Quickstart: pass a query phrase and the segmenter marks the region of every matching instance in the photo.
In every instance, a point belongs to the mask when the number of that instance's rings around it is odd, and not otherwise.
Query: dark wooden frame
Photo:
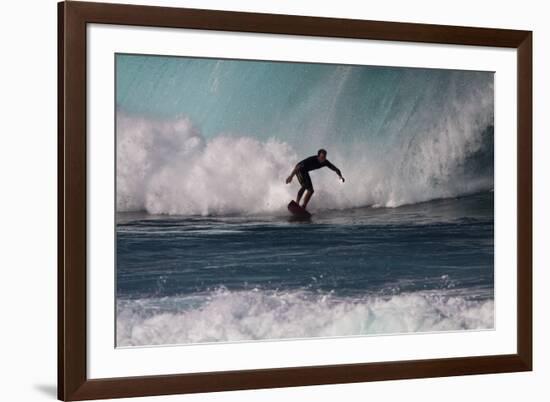
[[[532,31],[525,31],[326,18],[112,4],[71,2],[58,3],[58,399],[75,400],[295,386],[476,374],[527,371],[532,370]],[[301,35],[502,47],[517,49],[517,110],[518,114],[517,139],[518,182],[517,195],[518,208],[517,321],[517,354],[373,363],[186,374],[100,379],[88,379],[86,371],[86,268],[86,189],[86,27],[87,23],[94,23]]]

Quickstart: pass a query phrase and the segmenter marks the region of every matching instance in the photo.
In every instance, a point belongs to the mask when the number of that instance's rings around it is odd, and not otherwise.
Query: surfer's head
[[[317,155],[318,159],[320,162],[324,162],[326,159],[327,151],[324,149],[319,149]]]

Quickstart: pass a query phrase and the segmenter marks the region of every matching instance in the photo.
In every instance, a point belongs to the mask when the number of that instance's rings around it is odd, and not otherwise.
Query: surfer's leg
[[[314,191],[313,186],[310,175],[306,172],[303,176],[303,185],[302,187],[307,190],[302,207],[305,209]]]
[[[306,181],[305,183],[303,172],[300,170],[298,170],[296,174],[296,176],[299,182],[301,187],[298,192],[296,200],[296,203],[299,205],[301,198],[302,197],[304,192],[306,189]]]
[[[298,205],[300,201],[303,194],[306,189],[306,188],[302,186],[298,192],[296,200],[296,202]]]
[[[309,189],[308,189],[305,196],[303,205],[302,206],[305,210],[310,199],[314,192],[313,188]]]

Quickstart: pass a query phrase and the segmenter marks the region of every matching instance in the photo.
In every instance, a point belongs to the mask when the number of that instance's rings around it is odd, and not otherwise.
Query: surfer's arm
[[[299,169],[300,169],[301,165],[301,163],[298,163],[294,168],[291,173],[286,180],[286,182],[287,184],[291,182],[293,178],[296,174]]]
[[[342,175],[340,169],[337,168],[337,167],[327,160],[326,162],[326,166],[330,169],[337,173],[337,174],[342,181],[343,183],[345,180]]]

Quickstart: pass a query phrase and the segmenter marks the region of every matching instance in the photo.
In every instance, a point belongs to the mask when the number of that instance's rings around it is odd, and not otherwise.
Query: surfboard
[[[299,205],[293,200],[288,204],[288,209],[292,215],[293,214],[295,217],[304,218],[310,218],[311,214],[306,210]]]

